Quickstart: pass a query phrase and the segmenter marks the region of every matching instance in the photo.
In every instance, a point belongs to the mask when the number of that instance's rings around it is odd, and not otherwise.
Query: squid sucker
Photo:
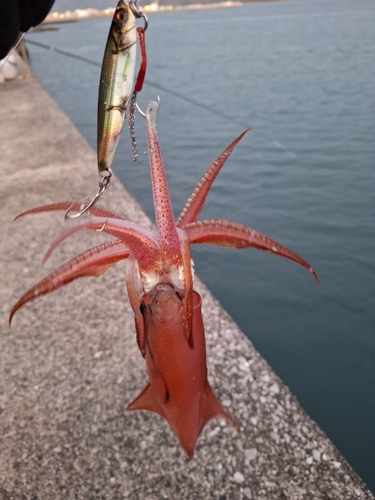
[[[86,276],[99,276],[118,261],[126,259],[125,281],[129,300],[134,316],[137,343],[146,364],[149,381],[139,395],[128,405],[127,410],[145,410],[155,412],[164,418],[169,424],[189,458],[193,458],[196,441],[208,421],[215,417],[222,417],[231,425],[239,427],[238,421],[223,408],[211,389],[207,377],[206,352],[201,297],[193,288],[193,275],[190,245],[201,243],[241,249],[251,247],[289,259],[306,268],[319,283],[318,276],[312,267],[294,252],[255,230],[225,219],[197,220],[214,180],[235,147],[248,131],[244,131],[220,154],[204,175],[189,198],[178,219],[174,219],[166,177],[156,132],[157,103],[149,102],[145,113],[150,165],[157,231],[148,230],[118,213],[98,205],[91,208],[89,217],[68,229],[53,242],[46,254],[47,259],[58,244],[74,233],[84,229],[99,230],[111,235],[113,239],[89,249],[73,258],[51,273],[30,289],[20,298],[11,311],[9,323],[18,309],[38,296],[51,292],[78,278]],[[16,217],[54,210],[79,212],[81,203],[66,201],[30,209]]]

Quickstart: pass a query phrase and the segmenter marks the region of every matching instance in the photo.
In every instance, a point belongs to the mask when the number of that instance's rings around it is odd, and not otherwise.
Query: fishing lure
[[[295,253],[255,230],[227,220],[197,220],[213,181],[235,147],[247,132],[247,129],[233,141],[212,164],[191,195],[176,223],[173,215],[168,186],[156,133],[156,117],[159,104],[151,102],[147,107],[145,115],[157,232],[148,230],[117,213],[97,205],[92,208],[90,219],[66,230],[51,246],[47,253],[46,259],[60,242],[72,234],[83,229],[100,230],[116,238],[90,249],[73,258],[50,274],[30,289],[20,298],[11,311],[10,320],[18,309],[34,298],[53,291],[77,278],[85,276],[100,276],[111,266],[122,259],[126,259],[126,284],[129,300],[134,314],[137,343],[146,363],[149,381],[140,394],[128,405],[127,410],[146,410],[156,412],[167,420],[189,458],[193,457],[196,440],[207,422],[213,417],[220,416],[233,426],[238,426],[237,421],[221,405],[212,390],[207,379],[205,340],[201,308],[201,297],[193,288],[193,276],[190,252],[190,244],[211,243],[221,246],[240,248],[252,247],[290,259],[309,270],[319,283],[317,275],[309,264]],[[40,212],[70,209],[77,212],[80,208],[79,203],[63,202],[32,209],[22,213],[18,217]],[[138,292],[138,287],[142,288],[142,296]]]
[[[97,146],[98,168],[100,174],[110,169],[122,128],[133,87],[134,80],[137,43],[136,18],[129,5],[120,0],[117,5],[109,32],[104,54],[100,79],[98,103]]]
[[[86,213],[95,205],[102,194],[109,186],[112,173],[111,167],[122,129],[128,107],[131,101],[131,110],[129,118],[129,123],[134,160],[137,161],[136,144],[134,129],[134,111],[136,104],[136,95],[142,88],[147,64],[144,33],[148,25],[148,21],[146,15],[138,10],[136,0],[127,4],[119,0],[112,21],[104,53],[99,84],[97,128],[97,157],[98,169],[100,176],[98,192],[88,204],[83,204],[83,208],[73,215],[70,206],[64,217],[68,219],[77,218]],[[134,86],[135,68],[137,45],[137,35],[140,41],[142,60],[135,87]],[[136,27],[136,18],[144,17],[144,27]]]

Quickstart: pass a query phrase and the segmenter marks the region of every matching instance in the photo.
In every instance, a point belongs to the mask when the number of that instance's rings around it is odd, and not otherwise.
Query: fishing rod
[[[242,127],[248,128],[248,125],[241,121],[237,120],[231,116],[221,112],[214,108],[208,105],[158,83],[145,79],[144,84],[157,89],[174,96],[184,101],[206,110],[213,114]],[[101,67],[101,64],[93,60],[56,47],[39,42],[31,40],[28,38],[24,38],[25,42],[38,47],[81,61],[96,67]],[[271,143],[274,147],[284,152],[289,158],[296,159],[297,157],[295,154],[287,150],[283,145],[276,141],[271,141]],[[257,130],[256,132],[266,140],[270,141],[265,135]]]

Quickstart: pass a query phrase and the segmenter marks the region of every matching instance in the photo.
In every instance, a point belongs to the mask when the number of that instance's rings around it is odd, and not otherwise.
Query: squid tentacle
[[[167,180],[158,142],[156,131],[156,118],[158,111],[158,103],[151,101],[145,110],[148,145],[149,156],[156,221],[160,241],[160,245],[165,255],[166,260],[166,264],[175,265],[181,265],[182,261],[181,255],[180,244],[171,203]]]
[[[181,229],[178,229],[178,233],[180,241],[183,265],[183,282],[185,294],[183,300],[183,305],[185,313],[184,316],[184,326],[186,337],[191,348],[194,348],[194,343],[192,327],[193,315],[193,279],[191,258],[190,249],[190,241],[185,231]]]
[[[112,240],[91,248],[71,259],[48,275],[27,291],[23,295],[14,306],[10,314],[9,321],[10,326],[13,317],[17,310],[30,301],[40,296],[51,292],[80,277],[91,276],[99,277],[110,267],[117,262],[127,258],[129,254],[129,250],[121,240]]]
[[[17,219],[26,215],[45,212],[52,211],[64,211],[69,210],[72,212],[79,212],[83,209],[85,204],[76,202],[67,201],[51,204],[49,204],[27,210],[19,214],[15,217],[13,221],[17,220]],[[106,208],[99,205],[95,205],[90,209],[90,213],[95,216],[102,217],[109,217],[114,219],[129,220],[128,218],[119,213]]]
[[[133,311],[136,331],[137,343],[143,357],[145,357],[146,351],[146,340],[144,322],[143,316],[141,312],[141,301],[138,292],[136,284],[136,260],[131,253],[127,260],[126,265],[126,285],[129,301]]]
[[[199,215],[211,187],[220,170],[238,143],[251,128],[248,128],[235,139],[217,158],[204,175],[196,187],[186,203],[176,223],[177,227],[183,227],[188,224],[195,222]]]
[[[184,227],[184,230],[187,234],[191,244],[204,243],[210,243],[225,247],[232,247],[240,249],[244,248],[251,247],[277,255],[291,260],[306,268],[314,277],[319,285],[320,283],[317,274],[310,264],[300,257],[299,255],[259,232],[240,224],[225,220],[205,220],[192,223]]]
[[[159,247],[154,234],[150,231],[137,224],[132,222],[115,219],[96,218],[70,228],[58,237],[52,244],[48,250],[44,259],[45,262],[59,244],[68,237],[78,231],[85,229],[92,229],[98,231],[102,231],[111,235],[119,239],[129,247],[138,261],[142,269],[152,269],[159,252]]]

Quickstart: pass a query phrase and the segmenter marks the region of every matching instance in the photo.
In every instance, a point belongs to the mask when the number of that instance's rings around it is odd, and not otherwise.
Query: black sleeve
[[[29,30],[33,26],[40,24],[45,18],[54,4],[54,0],[0,0],[0,59],[4,58],[15,43],[19,32],[24,32]]]
[[[55,0],[19,0],[20,26],[20,31],[25,32],[29,30],[30,28],[39,24],[43,21],[50,11],[53,5]]]
[[[18,0],[9,0],[7,1],[0,1],[0,59],[4,58],[8,53],[11,48],[14,44],[17,39],[18,34],[20,30],[20,20],[19,13]]]

